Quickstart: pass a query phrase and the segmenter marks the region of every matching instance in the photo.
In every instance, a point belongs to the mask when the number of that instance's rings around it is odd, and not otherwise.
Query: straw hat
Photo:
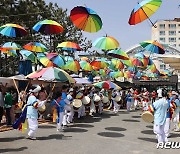
[[[74,99],[72,103],[74,107],[78,108],[82,106],[82,101],[79,99]]]
[[[93,97],[94,102],[99,102],[101,100],[100,95],[99,97],[96,93]]]

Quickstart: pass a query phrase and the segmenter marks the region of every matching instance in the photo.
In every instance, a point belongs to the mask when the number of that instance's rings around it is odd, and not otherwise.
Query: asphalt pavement
[[[37,134],[37,140],[34,141],[26,139],[27,134],[23,134],[17,130],[13,130],[2,132],[0,132],[0,153],[7,154],[58,154],[62,153],[69,154],[146,154],[153,154],[160,153],[164,154],[168,153],[179,153],[180,149],[156,149],[157,141],[153,132],[153,124],[143,122],[140,115],[142,111],[133,111],[129,113],[122,109],[118,114],[115,114],[111,111],[106,111],[101,115],[96,115],[93,117],[87,116],[80,120],[75,119],[75,123],[70,125],[64,132],[56,132],[56,124],[48,123],[40,124]],[[171,141],[176,141],[180,142],[180,132],[176,132],[176,133],[172,131],[171,136],[169,139]]]

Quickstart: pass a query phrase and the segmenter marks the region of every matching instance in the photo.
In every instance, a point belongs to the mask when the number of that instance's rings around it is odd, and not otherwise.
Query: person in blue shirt
[[[166,91],[162,91],[162,98],[161,98],[153,103],[154,111],[154,132],[156,135],[156,137],[158,141],[158,143],[162,142],[166,142],[168,141],[166,136],[165,135],[164,127],[165,125],[167,114],[167,112],[169,108],[168,99],[168,95]]]
[[[33,86],[32,87],[29,91],[30,91],[30,92],[27,102],[27,113],[26,117],[28,120],[28,126],[29,130],[27,139],[30,139],[35,140],[36,138],[35,139],[35,134],[38,128],[38,107],[42,107],[46,102],[48,100],[41,101],[37,99],[38,94],[41,89],[41,87],[37,85]]]
[[[127,96],[126,94],[127,107],[127,111],[129,112],[132,105],[132,99],[133,99],[131,91],[129,89]]]

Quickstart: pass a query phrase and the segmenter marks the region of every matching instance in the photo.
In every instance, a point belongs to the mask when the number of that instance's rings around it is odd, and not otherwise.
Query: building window
[[[171,29],[175,29],[176,28],[176,24],[169,24],[169,28]]]
[[[164,29],[165,28],[165,24],[161,24],[158,26],[162,29]]]
[[[176,35],[176,31],[169,31],[169,35]]]
[[[169,38],[169,42],[176,42],[176,38]]]
[[[165,35],[165,31],[160,31],[160,35]]]
[[[162,42],[165,42],[165,38],[160,38],[161,43]]]

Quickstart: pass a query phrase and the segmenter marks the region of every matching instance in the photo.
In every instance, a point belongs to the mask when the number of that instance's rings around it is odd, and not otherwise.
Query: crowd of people
[[[60,89],[55,88],[54,90],[50,91],[43,87],[38,85],[35,85],[30,87],[27,94],[24,90],[18,93],[15,89],[11,88],[6,88],[1,85],[0,92],[0,122],[4,122],[2,118],[5,113],[6,123],[9,127],[14,123],[16,119],[22,118],[22,114],[26,119],[27,117],[29,131],[28,136],[29,139],[36,139],[35,134],[38,128],[38,119],[43,116],[45,109],[45,105],[49,104],[54,111],[53,113],[48,113],[49,117],[53,117],[56,113],[57,131],[62,131],[66,128],[69,123],[73,123],[74,118],[77,114],[77,118],[80,119],[88,114],[88,115],[92,116],[95,114],[103,114],[104,109],[112,110],[116,114],[121,108],[126,108],[128,113],[132,110],[136,110],[149,111],[150,105],[153,107],[153,111],[154,117],[154,132],[157,136],[159,142],[166,141],[169,136],[171,121],[173,121],[175,126],[175,131],[180,131],[179,124],[180,102],[180,94],[175,91],[167,91],[164,89],[159,88],[158,90],[155,90],[150,93],[145,87],[140,90],[136,89],[122,90],[110,89],[108,90],[96,88],[91,86],[71,87],[68,85],[63,85]]]

